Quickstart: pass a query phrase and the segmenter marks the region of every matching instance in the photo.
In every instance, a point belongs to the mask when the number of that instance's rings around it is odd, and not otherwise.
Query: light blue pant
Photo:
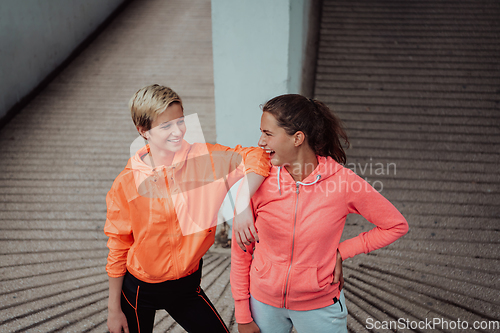
[[[339,299],[335,304],[322,308],[313,310],[301,311],[290,310],[285,308],[277,308],[263,303],[251,297],[250,300],[250,305],[253,319],[259,327],[262,333],[290,333],[293,326],[300,333],[347,333],[347,310],[343,291],[341,291]]]

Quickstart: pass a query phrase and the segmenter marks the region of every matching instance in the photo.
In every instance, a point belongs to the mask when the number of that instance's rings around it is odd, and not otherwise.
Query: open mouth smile
[[[274,150],[267,148],[261,148],[264,149],[265,152],[269,154],[274,154]]]
[[[273,157],[275,153],[275,151],[271,149],[269,149],[263,148],[266,153],[268,153],[270,158],[274,158]]]

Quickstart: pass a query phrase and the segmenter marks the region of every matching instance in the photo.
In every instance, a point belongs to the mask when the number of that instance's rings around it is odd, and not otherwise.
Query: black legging
[[[177,280],[167,281],[160,283],[147,283],[139,280],[127,272],[124,278],[121,301],[122,310],[127,318],[130,333],[151,333],[153,330],[155,311],[159,309],[165,309],[175,321],[187,331],[191,333],[228,333],[229,331],[213,305],[200,287],[202,262],[200,260],[200,268],[195,273]]]

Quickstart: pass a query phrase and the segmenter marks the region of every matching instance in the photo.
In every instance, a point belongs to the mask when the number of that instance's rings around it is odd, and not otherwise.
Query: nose
[[[181,136],[182,135],[182,131],[178,125],[177,124],[173,124],[171,135],[177,136]]]
[[[265,134],[263,133],[262,132],[258,142],[258,146],[263,148],[264,147],[266,146]]]

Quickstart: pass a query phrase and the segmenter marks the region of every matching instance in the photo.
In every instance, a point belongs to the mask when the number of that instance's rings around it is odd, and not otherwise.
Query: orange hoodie
[[[235,306],[235,316],[238,323],[248,323],[253,321],[249,306],[249,294],[257,300],[275,307],[296,310],[311,310],[334,304],[333,297],[339,297],[339,284],[332,284],[338,249],[343,259],[378,249],[392,243],[407,232],[408,225],[405,219],[393,205],[365,181],[350,170],[340,165],[332,159],[318,156],[318,167],[302,182],[296,182],[286,170],[273,166],[269,175],[252,198],[252,202],[256,228],[259,234],[259,243],[248,246],[246,253],[233,244],[231,268],[231,285]],[[360,214],[377,227],[340,243],[346,217],[350,213]]]
[[[128,271],[142,281],[154,283],[177,279],[189,275],[198,269],[199,261],[213,243],[218,210],[229,188],[247,173],[252,172],[267,177],[270,167],[268,156],[259,148],[243,148],[239,146],[233,149],[221,145],[203,144],[190,144],[184,141],[181,150],[175,154],[173,164],[167,167],[163,166],[153,169],[144,162],[143,158],[148,152],[147,146],[140,149],[128,162],[124,170],[118,175],[106,197],[107,207],[107,216],[104,232],[109,238],[108,242],[109,254],[106,269],[110,277],[121,277]]]

